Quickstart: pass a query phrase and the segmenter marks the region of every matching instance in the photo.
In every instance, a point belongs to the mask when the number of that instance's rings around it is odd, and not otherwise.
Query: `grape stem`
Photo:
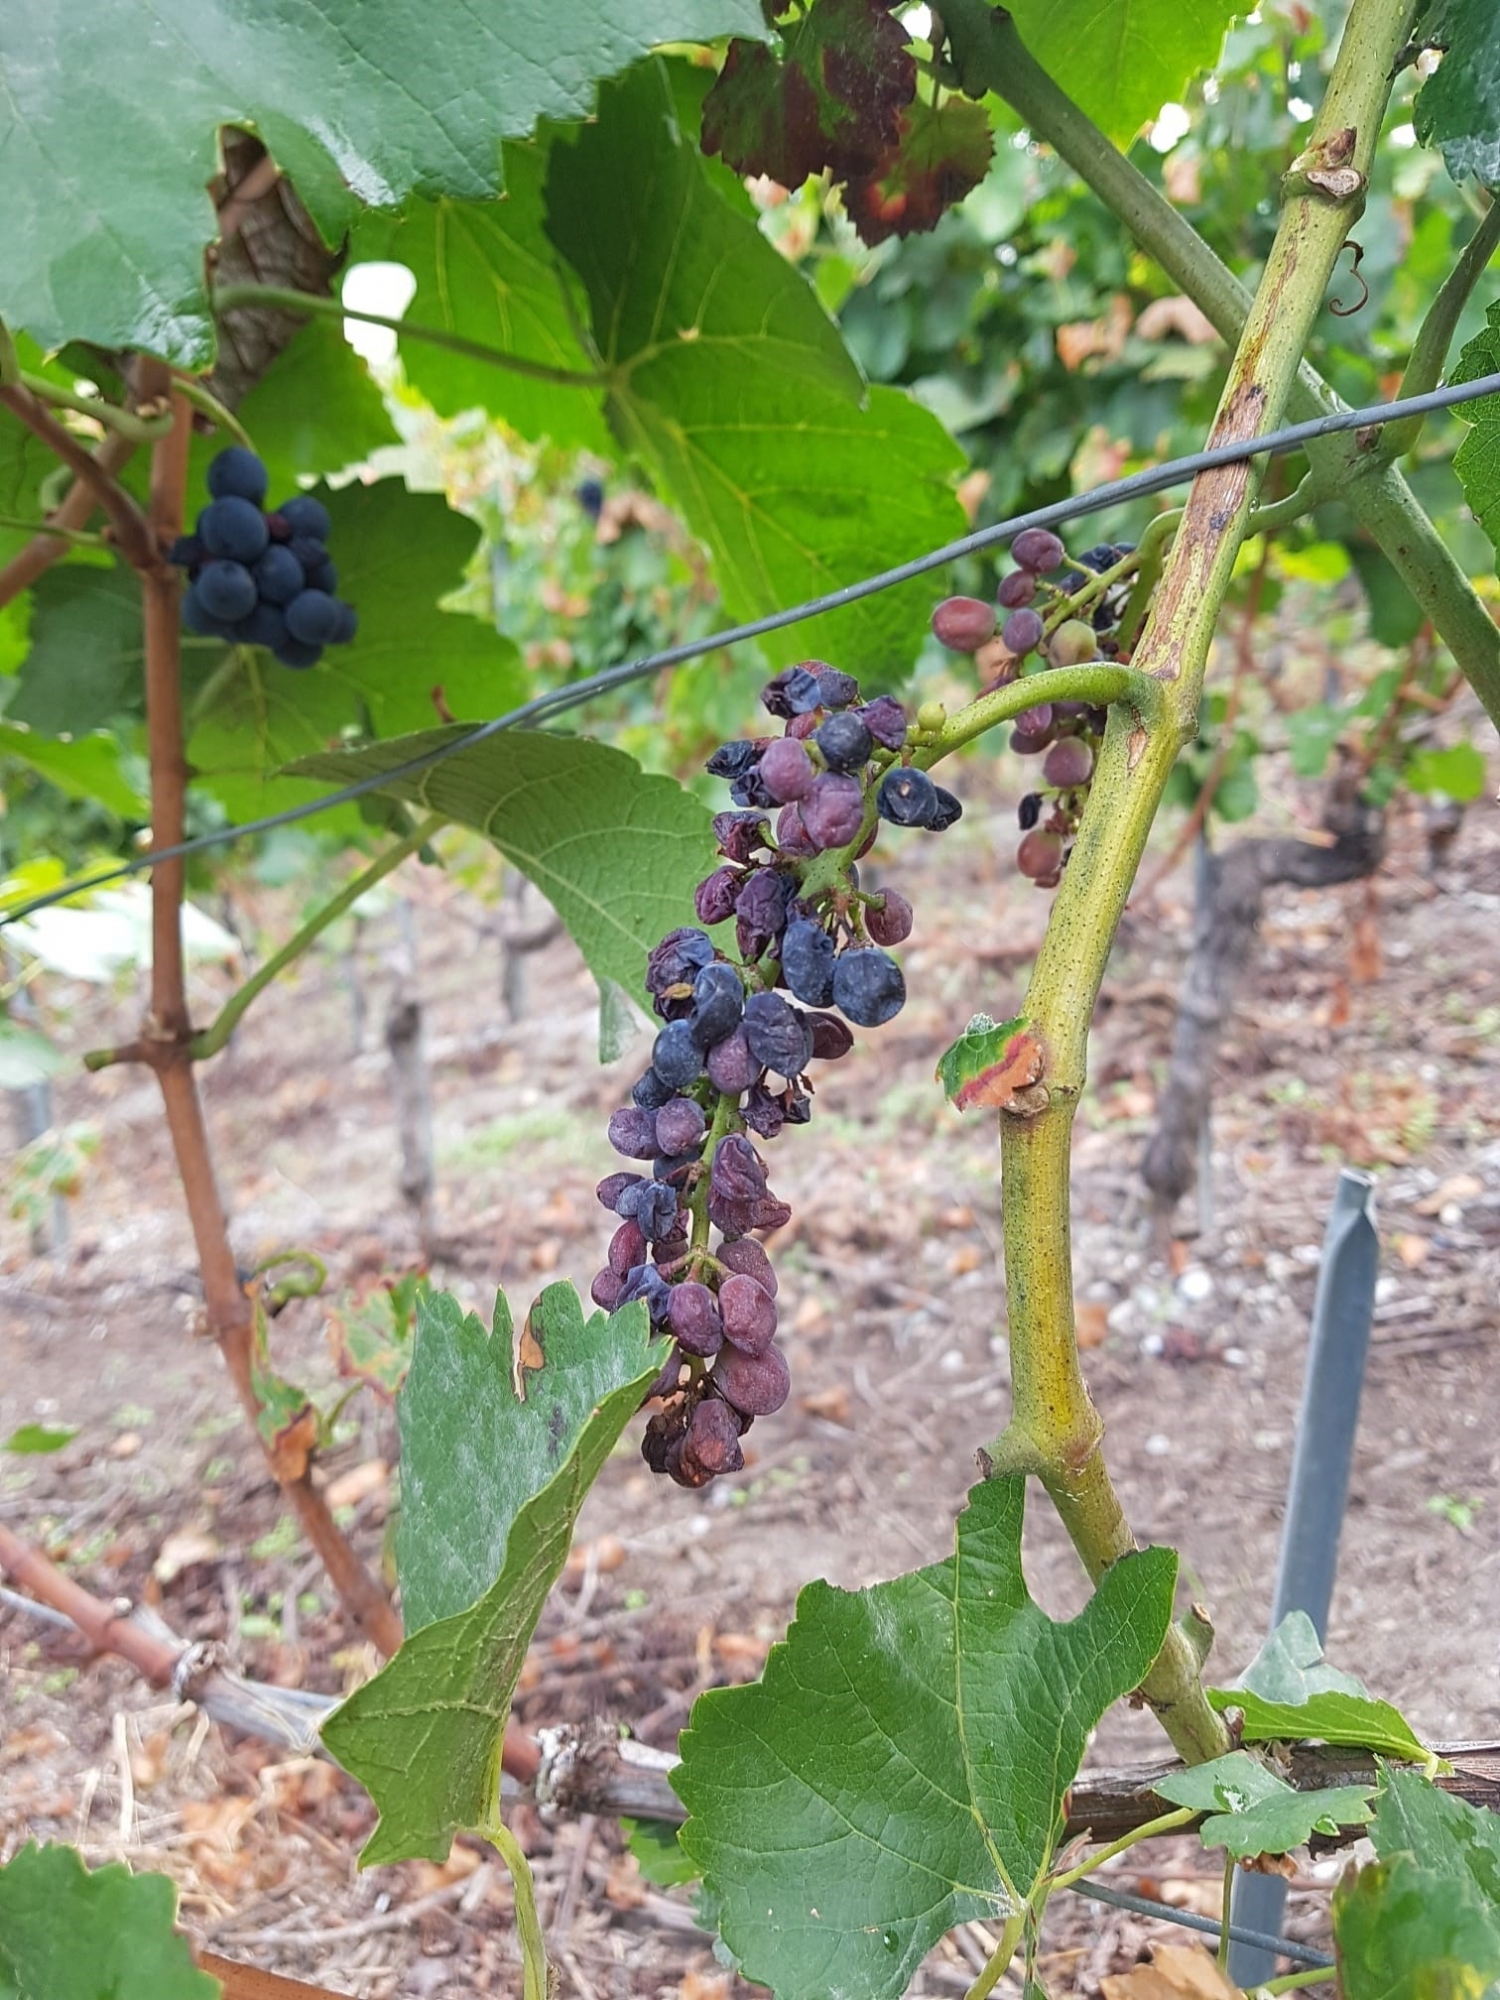
[[[912,762],[926,768],[1002,723],[1043,704],[1059,701],[1081,701],[1099,706],[1126,705],[1143,722],[1157,722],[1163,711],[1161,684],[1130,666],[1101,661],[1039,671],[986,692],[948,719],[940,733],[915,749]]]
[[[349,319],[394,331],[403,338],[439,347],[531,379],[563,387],[594,389],[606,388],[608,379],[603,373],[571,370],[536,361],[467,338],[451,331],[347,306],[339,299],[307,293],[295,288],[247,283],[216,286],[212,303],[217,314],[240,309],[270,309],[340,320]]]
[[[100,398],[87,396],[69,390],[42,377],[23,371],[18,376],[19,384],[40,402],[81,414],[137,444],[152,443],[170,434],[173,422],[170,410],[145,417]]]
[[[1200,473],[1187,500],[1132,667],[1114,699],[1089,800],[1022,1008],[1045,1054],[1041,1082],[1001,1115],[1004,1239],[1012,1377],[1012,1416],[985,1467],[996,1474],[1025,1470],[1041,1478],[1093,1580],[1137,1547],[1101,1453],[1103,1426],[1083,1377],[1074,1325],[1070,1229],[1070,1128],[1085,1080],[1089,1023],[1116,931],[1179,748],[1194,737],[1209,647],[1251,515],[1260,474],[1246,463]],[[1355,0],[1305,157],[1334,159],[1354,170],[1346,193],[1293,183],[1225,384],[1210,443],[1257,436],[1277,424],[1298,380],[1301,356],[1347,231],[1360,209],[1397,54],[1415,18],[1417,0]],[[1186,1632],[1174,1625],[1141,1689],[1178,1751],[1192,1763],[1229,1749],[1227,1727],[1208,1703],[1200,1678],[1201,1658]],[[1044,673],[1002,691],[1022,705],[1046,698]],[[1149,700],[1138,692],[1142,678],[1155,684]]]
[[[529,1863],[519,1842],[502,1820],[497,1802],[479,1832],[501,1855],[512,1881],[515,1921],[523,1968],[523,2000],[549,2000],[549,1970]]]
[[[709,1183],[714,1157],[721,1139],[742,1128],[736,1096],[719,1093],[703,1155],[702,1170],[688,1205],[692,1218],[690,1250],[696,1252],[707,1251],[710,1226],[708,1211]]]
[[[103,535],[73,529],[54,522],[25,519],[0,513],[0,529],[23,532],[30,535],[54,537],[71,546],[107,548],[112,545]]]

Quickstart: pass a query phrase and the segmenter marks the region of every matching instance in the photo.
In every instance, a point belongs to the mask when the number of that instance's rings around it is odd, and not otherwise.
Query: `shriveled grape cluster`
[[[265,464],[249,449],[236,445],[216,454],[206,473],[211,502],[200,512],[193,533],[180,537],[170,550],[170,561],[188,571],[190,583],[182,602],[182,623],[189,632],[269,649],[280,664],[306,670],[318,662],[326,645],[351,642],[358,628],[354,607],[336,598],[337,574],[325,548],[331,518],[319,501],[299,494],[268,513],[263,509],[269,483]]]
[[[851,1026],[876,1028],[905,1004],[904,975],[885,948],[909,936],[913,912],[899,893],[862,891],[856,863],[874,842],[878,820],[937,831],[959,818],[960,802],[905,759],[910,725],[901,703],[886,695],[863,704],[852,676],[812,661],[776,675],[761,698],[785,734],[726,743],[709,759],[708,771],[729,781],[734,806],[713,821],[723,864],[699,884],[694,902],[701,925],[735,921],[735,954],[717,948],[704,928],[675,929],[649,954],[646,984],[663,1024],[629,1106],[614,1112],[608,1132],[617,1152],[650,1168],[612,1174],[598,1185],[601,1203],[621,1219],[591,1294],[604,1309],[644,1298],[654,1324],[675,1338],[675,1354],[651,1392],[660,1405],[648,1422],[642,1453],[653,1469],[695,1488],[744,1465],[741,1437],[754,1419],[780,1409],[791,1391],[787,1364],[777,1344],[777,1280],[757,1233],[785,1225],[791,1210],[774,1195],[753,1137],[768,1140],[811,1117],[810,1063],[841,1058],[852,1046]]]
[[[1117,587],[1101,596],[1090,617],[1065,616],[1050,629],[1037,602],[1061,612],[1088,579],[1080,570],[1070,570],[1056,586],[1042,580],[1062,568],[1068,556],[1062,541],[1046,529],[1028,529],[1018,535],[1010,550],[1016,567],[999,582],[996,606],[971,597],[948,598],[933,612],[933,633],[951,650],[972,654],[987,686],[1005,685],[1024,674],[1028,657],[1039,653],[1038,666],[1064,667],[1119,655],[1111,635],[1122,613],[1124,593]],[[1018,870],[1040,887],[1053,888],[1060,881],[1087,799],[1108,712],[1082,701],[1043,703],[1016,716],[1009,747],[1022,756],[1042,755],[1041,786],[1022,797],[1018,813],[1022,834],[1016,857]],[[1129,545],[1099,544],[1076,559],[1088,571],[1102,575],[1132,551]]]

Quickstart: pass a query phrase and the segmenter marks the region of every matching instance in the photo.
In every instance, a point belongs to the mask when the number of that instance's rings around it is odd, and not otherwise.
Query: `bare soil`
[[[1171,1244],[1153,1236],[1133,1173],[1165,1056],[1189,919],[1185,870],[1127,920],[1096,1017],[1092,1080],[1077,1136],[1076,1261],[1089,1375],[1109,1428],[1108,1455],[1138,1535],[1179,1548],[1190,1594],[1213,1609],[1223,1678],[1252,1655],[1267,1619],[1322,1231],[1341,1161],[1377,1172],[1383,1268],[1329,1649],[1437,1740],[1500,1736],[1500,824],[1481,806],[1435,873],[1413,817],[1373,883],[1276,899],[1222,1069],[1209,1186]],[[754,1675],[809,1578],[855,1587],[943,1555],[979,1448],[1003,1428],[1008,1398],[994,1121],[949,1111],[931,1077],[936,1055],[973,1010],[1013,1013],[1047,902],[1010,871],[1014,805],[976,772],[968,815],[939,845],[912,835],[886,867],[918,909],[906,1011],[820,1083],[814,1122],[766,1152],[794,1219],[775,1245],[796,1391],[786,1412],[755,1427],[748,1471],[694,1496],[651,1478],[631,1447],[607,1466],[532,1651],[518,1705],[528,1726],[605,1715],[668,1747],[700,1688]],[[612,1165],[602,1128],[641,1060],[597,1068],[593,988],[566,939],[529,960],[529,1011],[504,1019],[498,959],[462,894],[411,864],[396,879],[416,913],[440,1181],[428,1243],[399,1199],[381,1015],[396,927],[389,913],[367,925],[360,963],[369,1045],[353,1047],[349,956],[318,955],[258,1004],[202,1084],[241,1263],[297,1244],[326,1258],[335,1290],[428,1260],[434,1279],[486,1313],[497,1282],[520,1307],[554,1277],[587,1287],[608,1235],[592,1186]],[[14,1223],[0,1237],[0,1436],[31,1420],[78,1425],[75,1442],[51,1458],[0,1457],[0,1516],[102,1596],[149,1601],[182,1637],[218,1641],[245,1674],[337,1692],[373,1664],[281,1510],[199,1321],[194,1258],[149,1077],[115,1069],[57,1090],[59,1116],[94,1121],[103,1138],[62,1253],[36,1258]],[[373,1812],[358,1788],[326,1764],[229,1737],[69,1636],[0,1606],[0,1855],[31,1835],[173,1874],[192,1937],[230,1957],[373,1999],[519,1992],[507,1882],[498,1864],[464,1845],[449,1866],[355,1870]],[[693,1924],[689,1898],[644,1884],[613,1823],[548,1825],[518,1809],[564,1984],[585,2000],[663,1993],[722,2000],[733,1983]],[[1049,1922],[1049,1990],[1084,1996],[1137,1959],[1156,1926],[1065,1897]],[[381,1561],[393,1420],[362,1396],[327,1467],[369,1560]],[[1132,1855],[1113,1879],[1213,1913],[1218,1871],[1190,1840]],[[1040,1502],[1027,1529],[1032,1590],[1058,1616],[1083,1601],[1077,1564]],[[331,1385],[322,1304],[307,1300],[274,1322],[275,1354],[288,1375]],[[77,1051],[127,1031],[137,997],[56,989]],[[914,1993],[963,1992],[984,1953],[970,1933],[933,1953]],[[1092,1754],[1105,1763],[1156,1755],[1162,1742],[1149,1715],[1110,1717]],[[270,939],[296,919],[287,893],[243,889],[238,921]],[[1314,1863],[1294,1887],[1288,1926],[1316,1933],[1333,1864]],[[201,1019],[233,982],[218,968],[197,975]]]

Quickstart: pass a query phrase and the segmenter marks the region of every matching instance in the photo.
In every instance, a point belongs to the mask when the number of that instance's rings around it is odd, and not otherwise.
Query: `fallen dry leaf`
[[[1108,1306],[1101,1302],[1087,1301],[1076,1306],[1075,1313],[1075,1325],[1077,1341],[1080,1348],[1089,1349],[1101,1345],[1108,1336]]]
[[[1461,1204],[1484,1194],[1484,1183],[1473,1174],[1459,1173],[1445,1178],[1436,1189],[1413,1204],[1413,1213],[1425,1217],[1437,1216],[1448,1203]]]
[[[162,1543],[152,1567],[152,1574],[162,1586],[169,1584],[192,1564],[215,1561],[222,1552],[220,1543],[212,1533],[202,1527],[190,1527],[171,1532]]]
[[[418,1895],[426,1895],[472,1875],[480,1867],[483,1856],[476,1850],[456,1843],[450,1851],[447,1861],[441,1865],[421,1860],[414,1863],[416,1891]]]
[[[847,1388],[840,1383],[826,1389],[810,1393],[801,1398],[799,1406],[806,1413],[846,1427],[850,1420],[850,1402]]]
[[[384,1459],[374,1458],[357,1465],[331,1481],[326,1490],[325,1497],[330,1508],[357,1506],[371,1496],[384,1490],[388,1483],[389,1469]]]
[[[1394,1237],[1393,1246],[1402,1264],[1409,1269],[1416,1269],[1426,1260],[1430,1252],[1430,1243],[1424,1236],[1411,1232],[1401,1232]]]
[[[625,1562],[627,1555],[625,1544],[616,1536],[604,1535],[591,1542],[577,1545],[570,1552],[566,1565],[567,1573],[577,1575],[592,1567],[598,1572],[609,1573],[619,1569]]]
[[[685,1973],[680,1988],[681,2000],[728,2000],[732,1976],[727,1973],[707,1973],[690,1970]]]
[[[1231,1982],[1209,1953],[1199,1945],[1154,1944],[1152,1964],[1136,1967],[1126,1974],[1105,1976],[1100,1984],[1104,2000],[1245,2000],[1241,1989]]]
[[[143,1441],[142,1434],[137,1431],[125,1431],[115,1438],[108,1448],[108,1456],[117,1460],[129,1459],[140,1451]]]
[[[966,1275],[980,1268],[985,1263],[985,1252],[977,1245],[970,1243],[959,1245],[950,1261],[949,1268],[951,1274],[957,1276]]]

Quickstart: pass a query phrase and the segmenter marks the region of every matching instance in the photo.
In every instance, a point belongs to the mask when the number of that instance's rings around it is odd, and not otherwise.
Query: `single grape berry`
[[[236,635],[245,643],[275,651],[288,643],[289,636],[281,609],[273,604],[262,600],[257,602],[249,616],[241,622]]]
[[[685,1021],[689,1034],[698,1049],[708,1049],[731,1035],[739,1023],[744,1010],[744,987],[739,975],[733,967],[720,960],[702,967],[693,978],[691,990],[691,1007]]]
[[[1055,877],[1062,865],[1063,839],[1058,833],[1036,827],[1024,836],[1017,849],[1017,865],[1021,873],[1036,881],[1044,881]]]
[[[285,606],[286,627],[294,638],[308,645],[324,646],[331,641],[339,623],[339,608],[336,600],[321,590],[307,588]]]
[[[728,861],[740,865],[749,865],[755,852],[768,846],[766,816],[759,811],[725,811],[714,816],[712,823],[713,833],[720,852]]]
[[[610,1118],[607,1132],[613,1149],[629,1158],[651,1159],[658,1150],[655,1126],[655,1114],[643,1108],[634,1106],[615,1111]]]
[[[649,1241],[655,1242],[674,1234],[679,1211],[677,1191],[666,1183],[653,1179],[641,1180],[624,1190],[620,1197],[617,1212],[627,1219],[634,1220]]]
[[[596,1197],[608,1212],[622,1214],[619,1203],[629,1190],[643,1184],[644,1177],[637,1173],[621,1171],[604,1177],[596,1186]]]
[[[207,551],[197,534],[184,534],[175,539],[168,553],[168,562],[174,566],[192,570],[200,566],[207,558]]]
[[[1042,639],[1044,627],[1042,618],[1033,608],[1027,607],[1012,612],[1006,620],[1001,635],[1004,645],[1012,655],[1023,656],[1030,653]]]
[[[1018,821],[1022,831],[1028,831],[1036,825],[1039,820],[1043,801],[1040,794],[1032,793],[1021,797],[1018,808]]]
[[[834,976],[834,1002],[850,1021],[862,1027],[876,1027],[892,1019],[905,1002],[905,982],[899,966],[883,950],[859,948],[844,953],[837,961]]]
[[[265,465],[254,452],[243,446],[230,446],[218,453],[209,464],[206,476],[207,489],[214,499],[234,497],[243,499],[259,507],[263,505],[268,487],[268,477]]]
[[[817,778],[807,797],[798,804],[798,812],[808,837],[818,851],[847,846],[859,835],[864,816],[864,793],[858,780],[846,774],[826,772]]]
[[[780,935],[784,928],[793,886],[790,878],[774,870],[761,869],[752,873],[739,890],[735,899],[736,935],[742,959],[748,962],[756,961]]]
[[[611,1240],[608,1253],[609,1268],[623,1278],[636,1266],[645,1261],[647,1254],[647,1241],[638,1223],[634,1219],[622,1221]]]
[[[234,560],[247,565],[256,561],[267,547],[268,535],[265,519],[259,508],[246,499],[232,496],[211,501],[198,518],[197,533],[210,556]]]
[[[762,749],[760,743],[747,739],[734,739],[718,747],[707,760],[705,768],[709,774],[732,782],[744,776],[758,764]]]
[[[750,995],[745,1004],[744,1029],[749,1051],[759,1064],[789,1079],[801,1073],[810,1057],[810,1038],[801,1018],[787,1002],[774,992],[763,992]]]
[[[963,809],[961,801],[951,792],[939,785],[935,790],[935,807],[933,815],[928,824],[928,831],[943,832],[962,816]]]
[[[719,1398],[710,1396],[703,1399],[694,1409],[687,1432],[681,1443],[678,1477],[700,1475],[705,1479],[742,1470],[745,1461],[740,1439],[739,1420],[729,1405]]]
[[[656,1000],[660,1011],[663,998],[675,988],[684,987],[690,992],[697,971],[715,961],[716,953],[712,941],[705,932],[694,927],[681,927],[668,933],[648,955],[645,987]]]
[[[967,596],[953,596],[941,602],[933,612],[931,622],[933,633],[942,645],[957,652],[971,654],[995,634],[997,620],[994,608],[986,602]]]
[[[865,928],[873,942],[883,947],[903,943],[912,931],[913,913],[910,904],[896,891],[886,888],[882,907],[867,905],[865,911]]]
[[[260,597],[264,601],[277,606],[286,606],[305,589],[306,579],[303,567],[284,545],[274,544],[266,548],[255,563],[252,571]]]
[[[773,715],[784,720],[796,715],[808,713],[819,706],[821,697],[817,676],[806,667],[800,665],[785,669],[773,678],[762,691],[762,705]]]
[[[664,1083],[653,1068],[649,1067],[632,1088],[631,1094],[633,1103],[645,1110],[654,1111],[671,1101],[675,1094],[672,1088]]]
[[[1043,779],[1049,785],[1062,790],[1075,789],[1089,783],[1093,769],[1093,755],[1087,744],[1075,736],[1065,736],[1054,743],[1047,753],[1042,768]]]
[[[200,636],[224,639],[232,636],[231,622],[217,617],[204,606],[196,581],[183,596],[181,607],[182,624],[187,631]]]
[[[799,800],[808,794],[817,775],[816,767],[803,744],[795,739],[784,737],[770,743],[762,756],[759,767],[761,780],[774,803],[780,805]]]
[[[818,923],[798,918],[788,925],[781,942],[780,957],[783,978],[796,999],[811,1007],[824,1007],[831,1001],[835,950],[834,940]]]
[[[1060,539],[1049,530],[1038,528],[1023,530],[1011,545],[1010,553],[1013,561],[1020,567],[1037,575],[1045,574],[1059,568],[1065,559],[1066,551]]]
[[[612,1313],[619,1306],[626,1280],[607,1267],[595,1275],[590,1287],[590,1296],[593,1302],[607,1313]]]
[[[273,655],[280,663],[295,669],[304,670],[316,665],[322,656],[323,647],[298,640],[289,634],[284,642],[273,649]]]
[[[256,603],[255,584],[249,570],[237,561],[222,559],[205,564],[192,588],[198,604],[209,617],[219,621],[232,622],[249,616]]]
[[[1069,666],[1091,661],[1097,657],[1097,638],[1092,624],[1082,619],[1069,619],[1059,626],[1049,639],[1047,651],[1052,664],[1059,667]]]
[[[893,824],[906,827],[924,827],[930,824],[936,808],[936,786],[926,772],[914,767],[898,767],[888,771],[881,782],[877,796],[877,807],[880,817]]]
[[[353,605],[339,599],[338,604],[338,622],[333,637],[333,643],[344,644],[351,643],[358,633],[358,615]]]
[[[706,1132],[706,1119],[702,1107],[691,1099],[675,1097],[657,1111],[655,1119],[656,1143],[667,1155],[684,1156],[700,1145]]]
[[[733,1031],[708,1049],[706,1067],[710,1081],[721,1094],[736,1098],[752,1085],[761,1072],[761,1065],[751,1053],[743,1026],[737,1026]]]
[[[663,1080],[679,1089],[694,1081],[702,1072],[703,1061],[702,1052],[688,1020],[676,1020],[668,1023],[658,1035],[653,1046],[652,1066]]]
[[[859,714],[875,741],[885,748],[898,752],[904,745],[908,726],[906,714],[900,703],[890,696],[881,696],[861,708]]]
[[[717,870],[696,886],[694,893],[695,912],[700,922],[709,925],[715,925],[727,919],[734,913],[735,901],[744,878],[740,870],[727,866]]]
[[[1036,594],[1037,578],[1031,571],[1016,568],[1002,579],[997,589],[997,601],[1000,607],[1007,610],[1014,610],[1029,605]]]
[[[776,1306],[770,1294],[751,1276],[736,1273],[725,1278],[719,1287],[718,1302],[724,1337],[742,1351],[749,1354],[763,1354],[774,1340],[777,1326]]]
[[[776,842],[783,856],[795,858],[808,858],[819,851],[810,838],[797,804],[790,804],[782,808],[777,818]]]
[[[699,1357],[711,1357],[720,1350],[725,1336],[719,1305],[711,1288],[694,1280],[673,1286],[667,1314],[668,1326],[684,1351]]]
[[[816,732],[814,739],[829,769],[836,772],[856,771],[867,761],[873,751],[873,740],[867,725],[854,713],[842,712],[828,717]]]
[[[857,680],[846,672],[829,667],[822,667],[817,670],[816,675],[821,705],[831,711],[845,708],[858,701],[860,692]]]
[[[281,505],[278,511],[295,536],[305,536],[321,542],[326,541],[332,524],[330,515],[325,507],[310,495],[299,494]]]
[[[721,1395],[732,1408],[749,1417],[771,1415],[782,1407],[790,1394],[790,1372],[784,1357],[774,1345],[759,1355],[751,1355],[727,1344],[716,1361],[712,1378]]]

